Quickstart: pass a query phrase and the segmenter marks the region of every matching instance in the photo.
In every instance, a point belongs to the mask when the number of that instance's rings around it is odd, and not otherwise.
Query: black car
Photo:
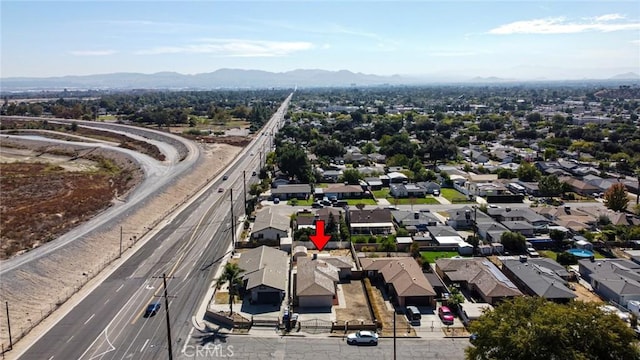
[[[145,312],[144,317],[150,317],[156,315],[158,311],[159,311],[161,307],[161,303],[158,301],[156,302],[154,302],[148,305]]]

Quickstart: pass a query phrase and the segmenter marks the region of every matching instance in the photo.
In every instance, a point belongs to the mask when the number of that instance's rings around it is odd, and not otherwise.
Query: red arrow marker
[[[326,245],[332,236],[329,235],[325,235],[324,230],[325,232],[325,225],[323,220],[317,220],[315,226],[316,233],[309,236],[311,240],[320,252]]]

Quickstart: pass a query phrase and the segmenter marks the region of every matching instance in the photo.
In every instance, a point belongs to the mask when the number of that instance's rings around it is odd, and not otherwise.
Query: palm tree
[[[241,269],[236,263],[227,263],[224,268],[222,275],[218,279],[216,285],[217,290],[226,283],[228,283],[229,295],[230,315],[234,314],[233,313],[233,304],[236,294],[237,296],[238,289],[242,286],[243,282],[241,275],[245,270]]]

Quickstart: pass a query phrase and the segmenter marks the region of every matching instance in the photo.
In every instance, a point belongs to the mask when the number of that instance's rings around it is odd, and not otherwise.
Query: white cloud
[[[640,40],[635,40],[631,41],[632,44],[639,45],[640,47]]]
[[[440,57],[454,57],[473,56],[478,55],[478,52],[472,51],[438,51],[434,52],[430,53],[431,56]]]
[[[620,14],[604,14],[606,15],[599,16],[594,18],[594,20],[599,22],[602,21],[610,21],[623,19],[626,17]]]
[[[70,51],[70,54],[77,56],[105,56],[112,55],[117,53],[117,51],[113,50],[73,50],[75,51]]]
[[[157,47],[138,51],[137,54],[142,55],[171,54],[183,53],[192,54],[210,54],[218,56],[233,57],[276,57],[288,55],[292,53],[311,49],[315,46],[308,42],[265,41],[261,40],[223,39],[204,39],[198,43],[180,46],[171,46]]]
[[[578,22],[571,22],[562,17],[539,19],[518,21],[502,25],[490,30],[489,34],[503,35],[514,34],[567,34],[591,31],[609,32],[627,30],[635,30],[640,29],[640,22],[614,23],[610,21],[622,19],[623,17],[618,14],[608,14],[591,19],[593,20]]]

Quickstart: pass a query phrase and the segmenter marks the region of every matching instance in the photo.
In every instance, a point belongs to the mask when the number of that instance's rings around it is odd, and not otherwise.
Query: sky
[[[300,69],[346,70],[368,74],[449,77],[496,77],[522,79],[559,79],[604,78],[627,72],[640,73],[640,4],[636,1],[585,1],[565,0],[547,1],[405,1],[301,1],[125,1],[32,1],[2,0],[0,4],[0,77],[41,77],[129,72],[151,73],[168,71],[189,74],[212,72],[222,68],[249,69],[282,72]]]

